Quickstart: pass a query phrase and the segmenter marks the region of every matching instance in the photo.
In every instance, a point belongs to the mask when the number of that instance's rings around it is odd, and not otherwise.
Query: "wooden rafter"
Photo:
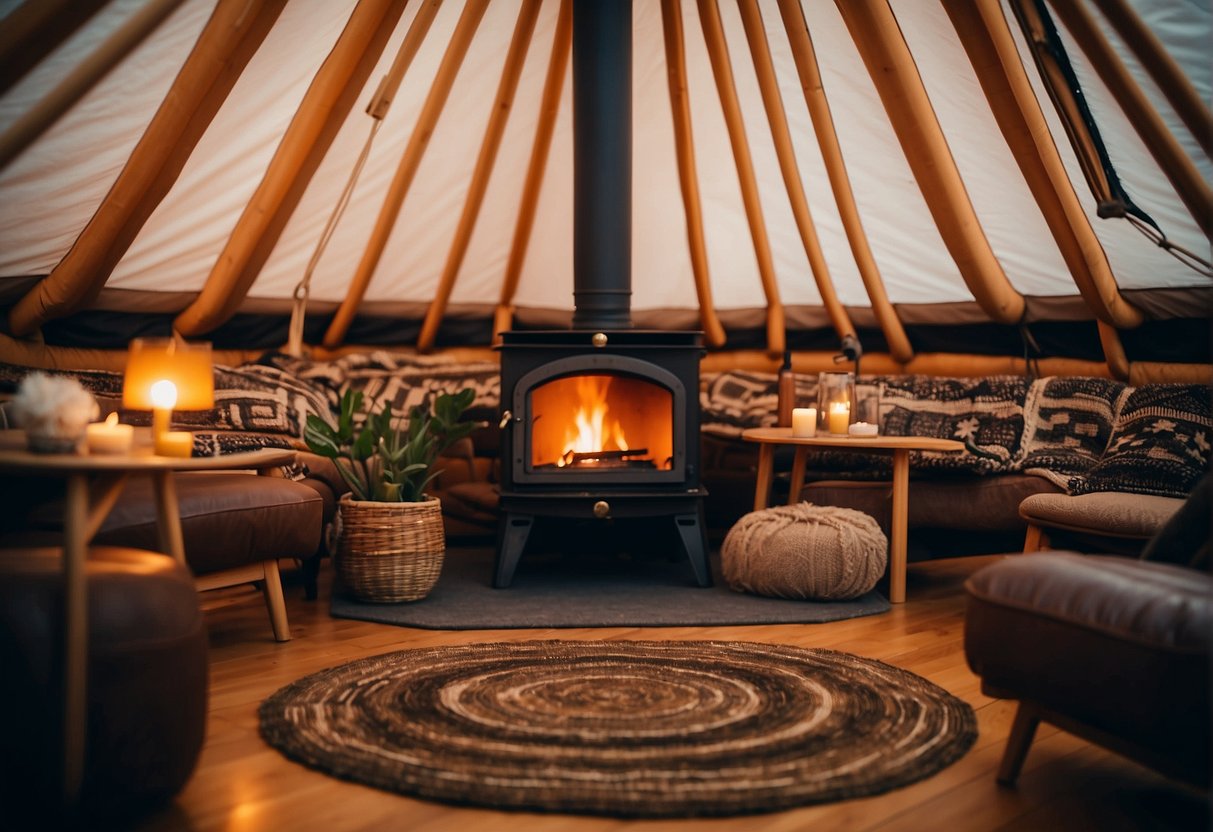
[[[1025,35],[1049,95],[1061,118],[1062,124],[1075,151],[1080,167],[1097,202],[1101,204],[1113,201],[1111,186],[1101,163],[1098,149],[1084,119],[1078,102],[1062,70],[1050,48],[1044,23],[1033,0],[1008,0],[1009,5]]]
[[[718,348],[725,346],[726,334],[713,303],[694,148],[685,56],[685,38],[680,3],[676,0],[662,0],[661,5],[668,82],[674,128],[676,154],[687,229],[689,252],[705,340],[708,346]]]
[[[179,6],[182,0],[153,0],[133,15],[82,61],[32,108],[0,134],[0,169],[4,168],[40,136],[116,66],[122,59],[132,51],[173,11]]]
[[[1131,367],[1119,336],[1119,331],[1109,324],[1101,320],[1097,320],[1098,335],[1110,375],[1114,378],[1128,382],[1131,375]]]
[[[413,180],[471,42],[487,7],[487,0],[470,0],[465,6],[447,47],[395,174],[386,195],[365,250],[351,281],[346,296],[338,308],[323,338],[323,345],[331,350],[342,343],[379,262]]]
[[[1125,0],[1094,0],[1096,5],[1141,62],[1206,154],[1213,156],[1213,114],[1175,60],[1168,54],[1160,41],[1143,23]]]
[[[500,333],[512,328],[513,302],[533,227],[539,197],[570,57],[572,25],[571,0],[561,0],[540,106],[538,123],[520,201],[519,209],[498,303],[494,311],[493,342],[500,343]]]
[[[943,240],[969,290],[986,314],[999,323],[1017,323],[1024,316],[1025,299],[1010,285],[983,232],[911,54],[887,0],[835,0],[872,79],[907,160]]]
[[[103,201],[64,259],[10,310],[10,331],[19,337],[29,335],[48,319],[66,315],[92,302],[140,229],[176,179],[192,151],[247,63],[272,27],[286,0],[267,0],[250,13],[246,0],[220,0],[156,113]]]
[[[513,102],[538,15],[541,0],[523,0],[505,62],[485,134],[473,172],[469,189],[448,256],[445,263],[434,298],[429,305],[418,336],[417,349],[425,352],[432,348],[480,211]]]
[[[1086,10],[1081,4],[1069,1],[1053,3],[1054,8],[1122,109],[1197,224],[1207,236],[1213,236],[1213,191],[1184,151]]]
[[[759,273],[766,299],[767,350],[772,354],[782,354],[786,345],[785,317],[777,285],[769,239],[760,202],[758,186],[736,89],[723,28],[715,0],[697,0],[702,29],[732,148],[745,209],[754,245]]]
[[[69,37],[106,4],[107,0],[26,0],[21,5],[0,19],[0,95],[6,91]]]
[[[973,66],[997,122],[1036,201],[1081,294],[1090,309],[1099,319],[1120,327],[1137,327],[1144,315],[1121,295],[1106,255],[1073,188],[1019,56],[1019,52],[998,0],[944,0],[944,5]]]
[[[198,336],[211,331],[230,319],[247,294],[264,260],[255,255],[272,247],[335,135],[334,127],[344,118],[385,46],[387,38],[404,9],[405,0],[360,0],[327,58],[314,77],[261,180],[239,218],[197,298],[174,319],[174,330],[185,336]]]
[[[913,359],[914,352],[904,328],[890,301],[863,227],[841,150],[817,61],[815,51],[799,0],[779,0],[779,9],[787,34],[816,137],[842,223],[856,264],[870,301],[872,310],[883,333],[891,355],[900,363]]]
[[[803,185],[770,52],[762,17],[755,0],[738,0],[738,6],[754,66],[776,153],[796,224],[824,307],[839,338],[855,335],[855,330],[848,314],[838,299],[812,218]]]

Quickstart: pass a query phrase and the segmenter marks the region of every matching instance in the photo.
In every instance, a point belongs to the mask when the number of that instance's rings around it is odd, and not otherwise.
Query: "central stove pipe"
[[[574,329],[631,329],[630,302],[631,292],[632,0],[573,0],[572,43],[574,128]]]

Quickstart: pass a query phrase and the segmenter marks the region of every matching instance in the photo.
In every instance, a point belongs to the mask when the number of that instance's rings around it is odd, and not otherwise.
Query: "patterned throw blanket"
[[[1209,386],[1197,384],[1148,384],[1135,388],[1114,380],[1090,377],[1049,377],[1032,380],[1017,376],[996,376],[970,379],[909,375],[860,377],[857,396],[878,394],[881,430],[888,435],[920,435],[964,441],[967,450],[959,454],[911,453],[912,469],[985,475],[1019,472],[1044,477],[1073,494],[1107,490],[1184,498],[1210,465],[1213,419]],[[727,372],[704,377],[700,383],[703,432],[726,439],[739,437],[744,428],[770,426],[776,422],[777,377],[771,373]],[[890,474],[888,461],[869,454],[823,451],[810,454],[809,465],[813,475],[844,479],[884,479]],[[797,376],[797,404],[816,403],[816,376]]]
[[[1184,498],[1210,465],[1213,420],[1209,386],[1197,384],[1148,384],[1134,388],[1114,380],[1089,377],[1051,377],[1032,380],[1010,375],[973,378],[906,375],[860,377],[857,396],[878,396],[881,431],[889,435],[915,435],[962,440],[967,447],[963,453],[912,452],[913,470],[984,475],[1019,472],[1045,477],[1073,494],[1110,490]],[[453,393],[470,386],[476,393],[468,418],[494,423],[500,402],[500,374],[496,362],[458,362],[454,358],[406,355],[377,351],[318,362],[270,352],[253,364],[215,368],[215,406],[207,411],[173,411],[173,424],[195,431],[195,454],[210,455],[270,447],[303,448],[303,430],[309,413],[332,422],[334,409],[346,388],[363,390],[374,409],[388,401],[399,415],[442,392]],[[745,428],[774,425],[777,411],[777,377],[771,373],[729,371],[700,378],[701,430],[711,436],[735,440]],[[810,454],[809,465],[813,475],[855,479],[884,479],[891,475],[886,457],[832,450]],[[106,371],[46,371],[75,377],[98,399],[102,414],[117,410],[125,423],[149,425],[149,412],[124,410],[121,405],[122,373]],[[14,392],[29,368],[0,363],[0,394]],[[796,377],[797,404],[817,403],[817,376]]]

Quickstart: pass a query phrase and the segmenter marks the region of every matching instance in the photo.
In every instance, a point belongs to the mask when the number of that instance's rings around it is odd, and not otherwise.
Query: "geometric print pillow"
[[[1183,498],[1188,496],[1201,476],[1209,470],[1211,442],[1213,438],[1213,409],[1209,386],[1189,384],[1147,384],[1135,389],[1126,400],[1116,421],[1112,437],[1102,458],[1088,474],[1070,479],[1069,490],[1073,495],[1101,491],[1115,491]]]
[[[1024,409],[1024,430],[1019,460],[1014,469],[1045,477],[1064,489],[1072,477],[1086,474],[1098,463],[1109,443],[1117,416],[1132,389],[1122,382],[1104,378],[1090,377],[1049,377],[1036,380],[1030,387]]]

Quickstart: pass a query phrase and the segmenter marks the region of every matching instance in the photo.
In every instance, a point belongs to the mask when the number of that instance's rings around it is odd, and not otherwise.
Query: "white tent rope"
[[[305,270],[304,276],[294,289],[291,319],[288,332],[287,354],[296,357],[301,357],[306,308],[312,277],[322,255],[350,199],[357,180],[367,160],[374,138],[382,124],[381,118],[374,118],[367,138],[335,207],[318,241],[317,246]]]

